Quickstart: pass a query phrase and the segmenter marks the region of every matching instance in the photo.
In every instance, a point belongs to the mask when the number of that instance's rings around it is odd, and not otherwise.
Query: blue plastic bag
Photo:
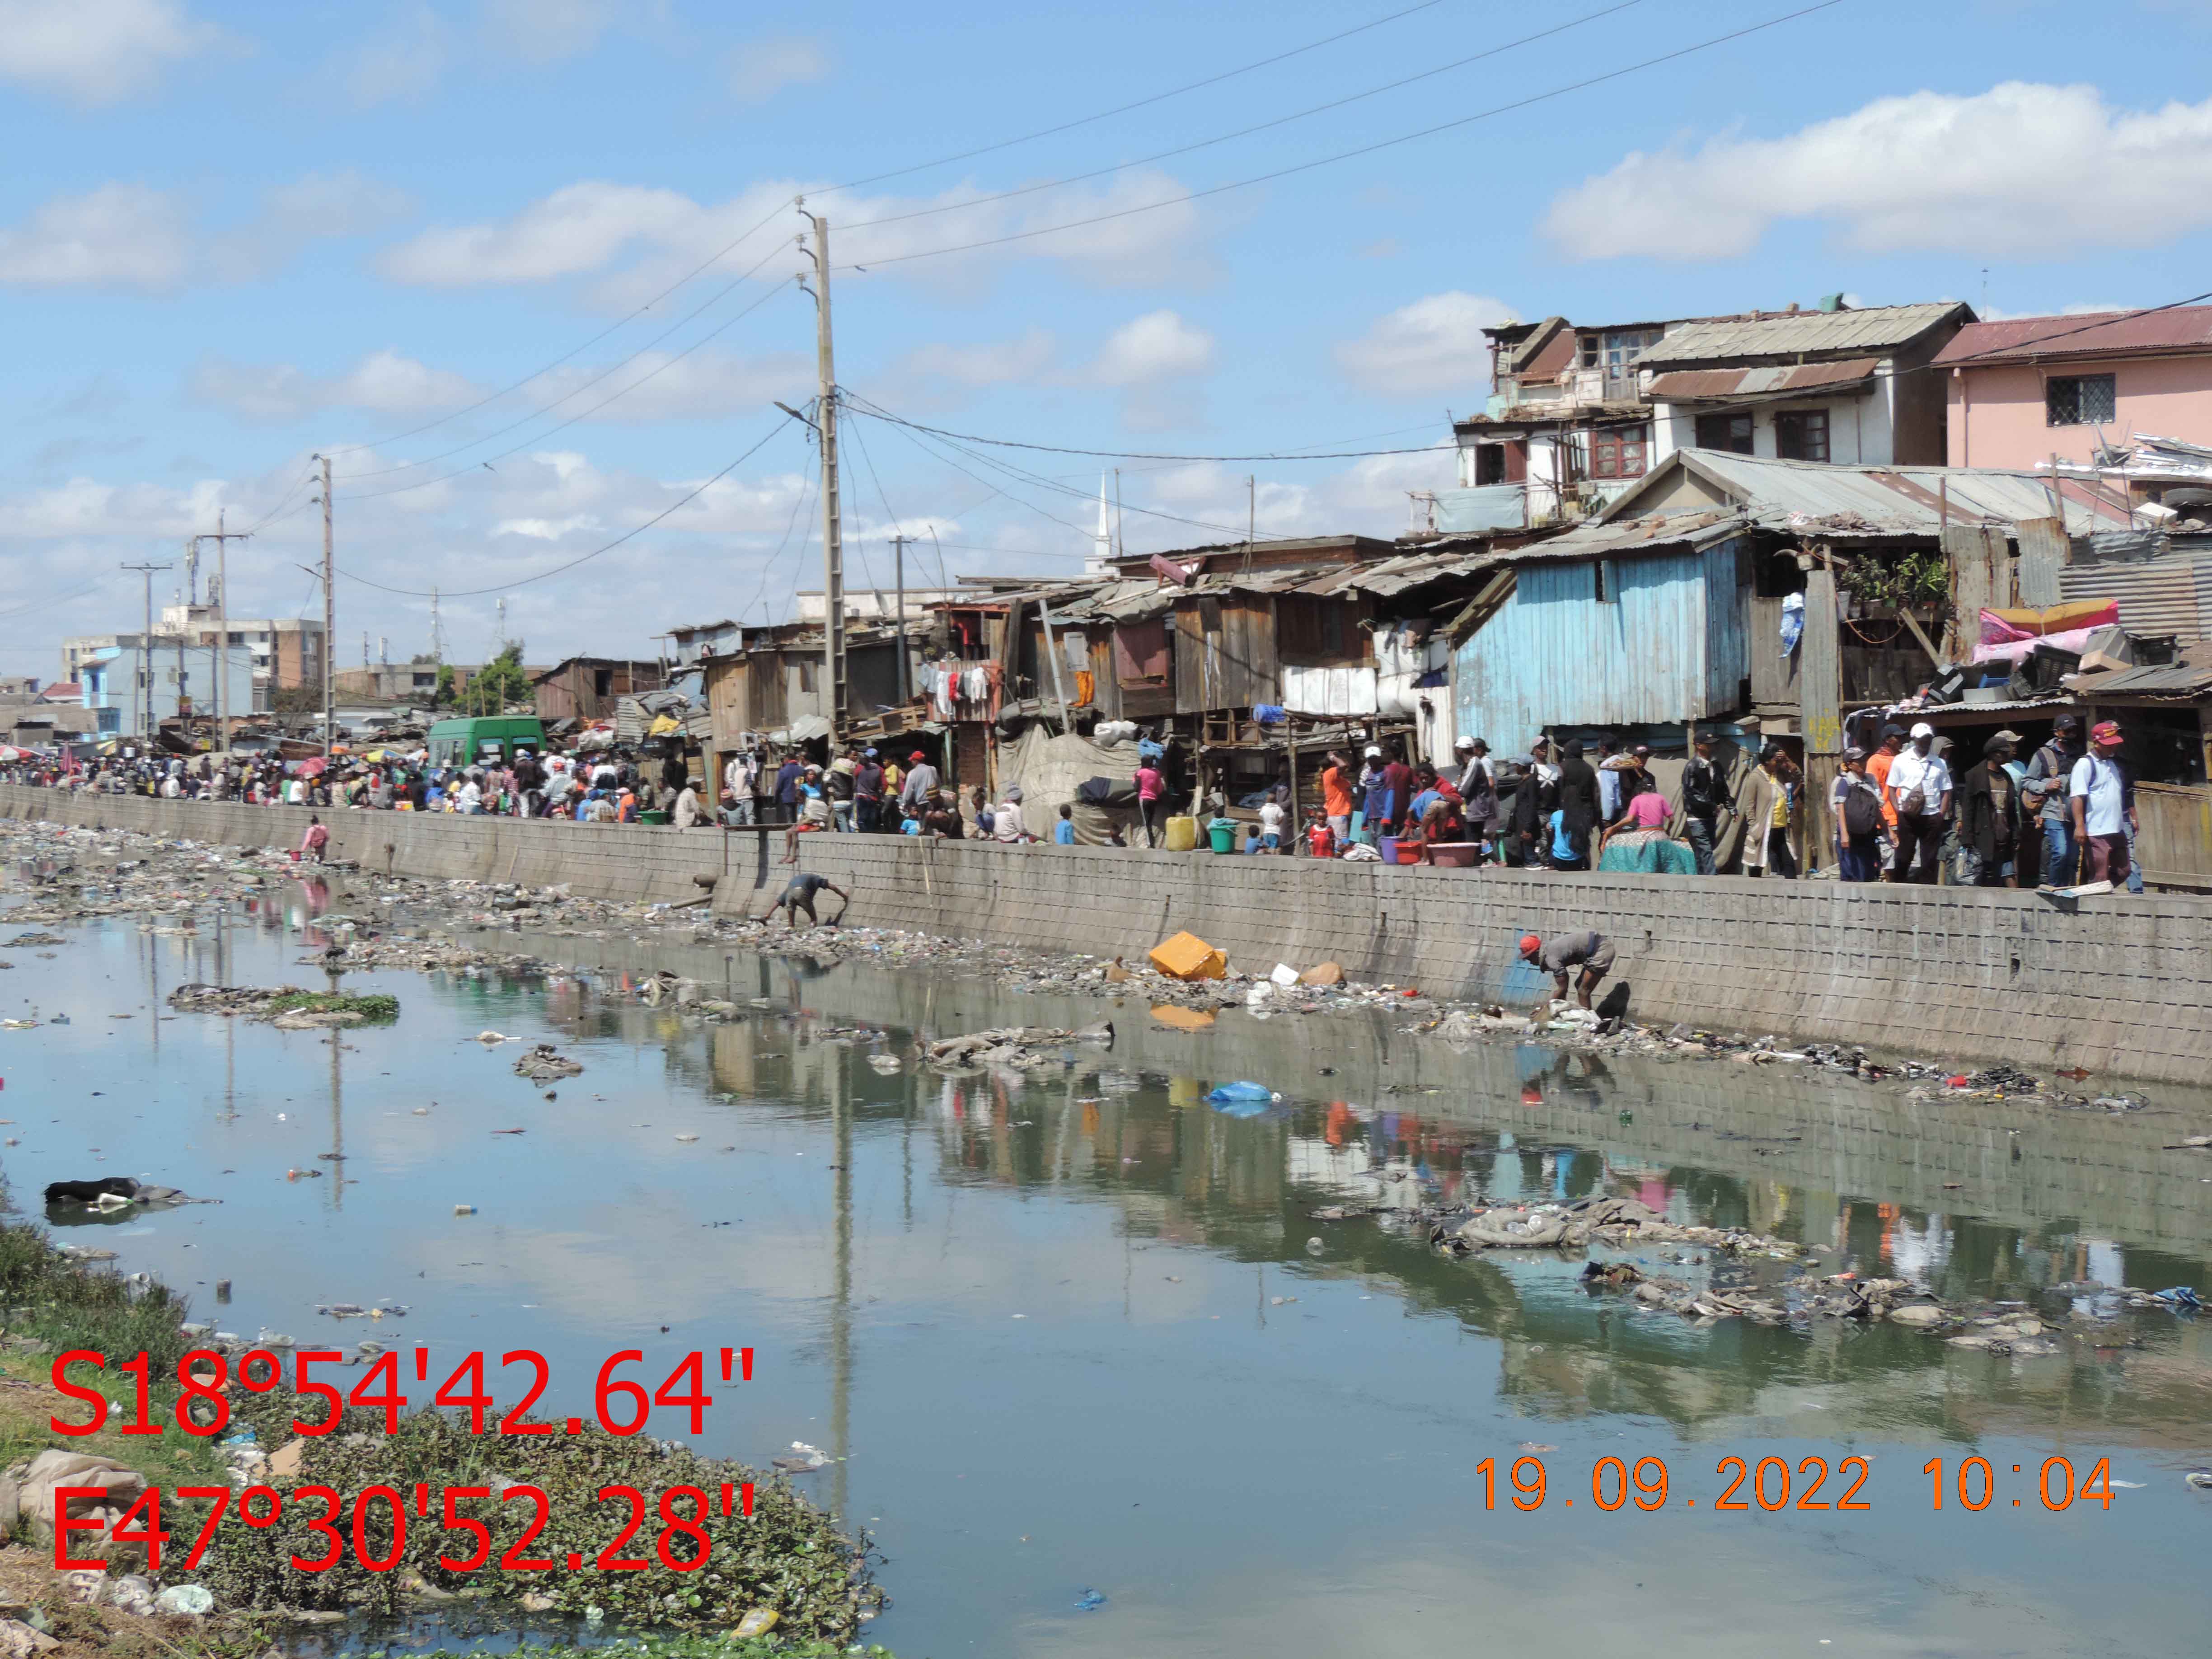
[[[1218,1085],[1204,1097],[1207,1103],[1233,1116],[1250,1117],[1262,1115],[1277,1097],[1265,1085],[1247,1080],[1241,1080]]]
[[[1108,1605],[1108,1597],[1094,1589],[1086,1588],[1073,1604],[1077,1610],[1089,1612],[1099,1610]]]

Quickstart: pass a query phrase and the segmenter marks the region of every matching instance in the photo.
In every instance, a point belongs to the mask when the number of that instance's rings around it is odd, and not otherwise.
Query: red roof
[[[83,692],[81,683],[66,682],[49,684],[39,693],[40,700],[51,702],[82,702]]]
[[[1972,362],[2020,362],[2089,356],[2212,353],[2212,307],[2188,307],[2151,312],[2136,311],[2024,318],[1966,324],[1933,361],[1939,366]]]

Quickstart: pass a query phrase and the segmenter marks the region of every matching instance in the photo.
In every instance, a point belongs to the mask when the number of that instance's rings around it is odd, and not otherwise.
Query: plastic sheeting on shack
[[[1050,841],[1061,804],[1073,804],[1077,843],[1095,846],[1110,844],[1110,828],[1119,825],[1126,836],[1138,817],[1133,809],[1094,807],[1078,800],[1078,788],[1093,777],[1106,777],[1117,786],[1132,787],[1139,757],[1135,743],[1127,741],[1103,747],[1078,734],[1050,734],[1037,724],[1000,750],[1000,793],[1017,785],[1024,790],[1023,817],[1026,829],[1041,840]]]

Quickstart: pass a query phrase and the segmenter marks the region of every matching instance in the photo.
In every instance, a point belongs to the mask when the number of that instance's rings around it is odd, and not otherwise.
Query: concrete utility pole
[[[841,732],[847,708],[846,649],[842,553],[842,526],[836,432],[837,393],[835,377],[832,336],[829,225],[825,218],[805,212],[800,210],[813,228],[812,253],[817,286],[819,400],[817,427],[821,453],[823,534],[824,568],[824,694],[834,742]]]
[[[909,540],[902,532],[894,535],[895,569],[896,665],[896,697],[901,705],[908,701],[909,694],[909,667],[906,631],[903,580],[903,549]]]
[[[331,462],[327,457],[318,456],[322,470],[322,492],[324,558],[322,574],[324,591],[324,629],[320,654],[322,674],[323,754],[326,763],[331,756],[334,733],[334,560]]]
[[[222,750],[228,748],[228,615],[227,540],[249,538],[252,532],[227,532],[225,510],[218,509],[218,532],[197,535],[191,539],[196,551],[198,544],[207,539],[216,539],[218,569],[214,594],[216,611],[216,690],[215,708],[216,729]]]
[[[144,584],[144,619],[134,681],[139,704],[134,711],[134,725],[142,738],[150,746],[155,728],[152,710],[152,684],[151,574],[173,568],[173,562],[158,563],[122,564],[123,570],[141,572]]]

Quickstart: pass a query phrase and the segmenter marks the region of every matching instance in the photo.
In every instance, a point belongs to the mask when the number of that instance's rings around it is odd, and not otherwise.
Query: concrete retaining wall
[[[1540,984],[1513,959],[1515,935],[1592,927],[1614,938],[1635,1014],[1726,1029],[1856,1042],[1980,1061],[2014,1060],[2196,1084],[2212,1073],[2212,900],[2161,896],[2092,899],[2074,915],[2030,892],[1602,875],[1537,876],[1144,851],[984,845],[826,834],[803,837],[802,864],[853,891],[855,923],[1135,959],[1168,933],[1187,928],[1225,950],[1239,969],[1339,960],[1352,975],[1446,994],[1526,1001]],[[402,876],[571,884],[580,895],[677,902],[699,896],[695,873],[717,875],[716,911],[759,910],[785,878],[778,836],[429,815],[331,812],[332,854]],[[307,811],[88,796],[0,785],[0,816],[117,827],[230,845],[295,845],[306,830]]]

